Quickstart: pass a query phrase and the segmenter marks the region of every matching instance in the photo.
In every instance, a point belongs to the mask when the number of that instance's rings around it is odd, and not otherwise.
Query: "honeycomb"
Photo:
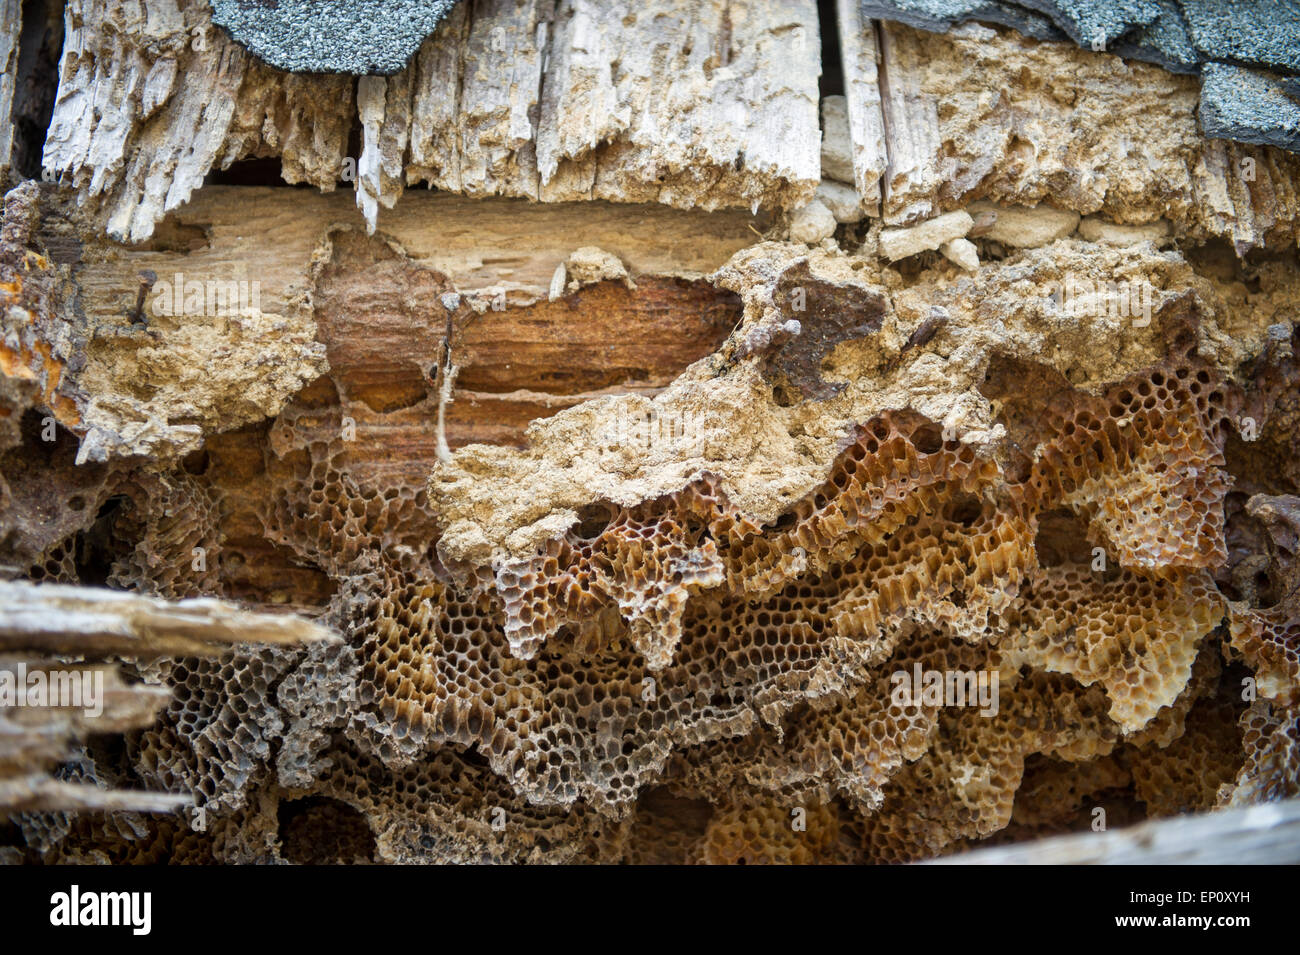
[[[687,856],[685,861],[700,864],[773,864],[777,865],[812,864],[835,861],[834,850],[839,840],[840,816],[834,806],[788,807],[779,803],[774,805],[724,806],[714,813],[700,841]]]
[[[282,650],[258,649],[247,652],[235,651],[214,659],[188,658],[158,662],[142,670],[141,676],[147,681],[172,688],[173,699],[156,724],[128,743],[137,774],[157,790],[193,792],[196,807],[215,811],[242,806],[252,772],[269,759],[274,742],[283,734],[283,717],[270,696],[293,659]]]
[[[266,434],[264,536],[343,583],[330,604],[352,638],[345,652],[260,650],[149,665],[140,676],[173,688],[176,699],[157,726],[128,741],[129,770],[154,788],[195,793],[196,807],[228,819],[278,809],[268,844],[225,847],[234,857],[370,861],[380,858],[671,860],[719,863],[917,860],[963,848],[1011,826],[1029,763],[1090,767],[1101,781],[1034,785],[1039,809],[1021,808],[1019,826],[1060,829],[1089,792],[1127,787],[1158,813],[1205,806],[1241,770],[1236,720],[1198,703],[1178,708],[1205,640],[1223,617],[1223,602],[1204,568],[1223,552],[1221,413],[1209,375],[1187,361],[1078,404],[1069,416],[1046,412],[1035,462],[1021,481],[914,411],[885,412],[849,434],[824,483],[771,526],[760,526],[733,507],[717,479],[706,473],[679,492],[626,508],[598,500],[566,533],[496,571],[442,566],[426,496],[372,487],[353,472],[335,408],[291,408]],[[132,505],[113,530],[136,542],[114,572],[169,594],[212,586],[202,577],[161,573],[201,541],[219,553],[217,491],[191,479],[152,487],[118,486]],[[999,673],[998,712],[890,700],[890,674],[911,669]],[[221,850],[220,825],[205,836],[173,821],[139,823],[116,859],[152,859],[169,838],[175,858]],[[1113,559],[1106,572],[1064,559],[1042,530],[1066,511]],[[49,857],[72,858],[81,839],[67,826],[32,841]],[[638,795],[666,781],[673,793],[643,807]],[[1286,737],[1287,728],[1269,723],[1244,735]],[[307,829],[330,832],[313,857]],[[1253,774],[1270,775],[1262,741]],[[664,813],[670,799],[695,809]]]
[[[1297,695],[1300,678],[1300,619],[1292,605],[1245,611],[1233,615],[1231,626],[1233,648],[1254,667],[1261,694],[1284,705],[1294,705],[1298,700]]]
[[[1171,570],[1167,577],[1145,578],[1130,571],[1118,571],[1111,580],[1100,580],[1090,565],[1065,565],[1043,569],[1021,592],[1018,613],[1008,616],[1012,631],[1004,646],[1016,660],[1042,670],[1069,674],[1084,685],[1101,684],[1111,701],[1110,718],[1128,731],[1141,730],[1163,706],[1171,705],[1188,682],[1200,641],[1215,628],[1222,617],[1222,601],[1207,573]]]
[[[1228,793],[1220,792],[1220,802],[1230,805],[1245,805],[1300,795],[1300,714],[1295,707],[1277,708],[1258,700],[1241,716],[1240,733],[1246,758]]]
[[[1029,359],[994,356],[977,397],[989,406],[995,439],[970,442],[937,416],[896,401],[849,419],[810,487],[769,520],[748,512],[723,474],[699,467],[667,491],[631,502],[593,493],[531,545],[480,560],[451,557],[440,547],[448,531],[427,487],[428,455],[397,445],[380,461],[387,418],[326,378],[305,389],[272,420],[209,437],[202,451],[162,467],[128,460],[77,466],[74,429],[47,443],[26,408],[0,448],[4,563],[28,578],[126,587],[169,598],[209,593],[318,616],[345,636],[343,645],[290,649],[237,646],[219,658],[122,661],[132,679],[169,688],[173,699],[152,728],[93,742],[59,770],[65,779],[191,794],[193,807],[175,815],[30,813],[14,816],[24,859],[48,862],[286,862],[903,863],[963,852],[982,845],[1088,829],[1100,807],[1113,827],[1144,818],[1280,798],[1300,787],[1299,509],[1285,474],[1265,463],[1292,438],[1284,394],[1296,384],[1285,355],[1238,374],[1210,358],[1189,314],[1165,315],[1158,361],[1089,388]],[[738,356],[751,328],[690,374],[726,374],[727,363],[755,362],[773,416],[808,403],[805,435],[853,397],[824,363],[867,338],[882,367],[897,368],[878,339],[895,319],[882,295],[847,286],[854,312],[819,304],[820,336]],[[916,674],[941,676],[939,696],[896,692]],[[997,693],[986,701],[946,695],[966,678]],[[1247,417],[1262,426],[1267,454],[1243,448]],[[359,420],[374,430],[361,442],[349,433]],[[47,521],[20,518],[39,504]]]

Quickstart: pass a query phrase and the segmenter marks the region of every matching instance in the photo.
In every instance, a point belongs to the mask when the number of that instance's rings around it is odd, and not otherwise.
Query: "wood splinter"
[[[454,333],[453,316],[453,308],[459,305],[459,295],[454,303],[443,301],[446,309],[446,321],[445,332],[438,363],[428,376],[437,394],[436,445],[437,460],[448,464],[451,460],[451,452],[446,439],[445,422],[445,409],[452,399],[451,394],[459,368],[452,361],[452,338]]]

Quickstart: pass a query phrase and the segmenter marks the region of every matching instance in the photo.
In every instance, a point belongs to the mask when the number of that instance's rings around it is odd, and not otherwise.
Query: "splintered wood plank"
[[[939,158],[942,142],[936,97],[923,89],[926,65],[917,32],[886,22],[880,22],[880,39],[882,74],[880,81],[884,131],[887,139],[888,163],[884,178],[883,217],[887,224],[900,224],[927,218],[937,212],[937,194],[943,179]]]
[[[685,5],[669,0],[613,3],[577,0],[563,7],[552,40],[537,141],[539,173],[551,199],[580,197],[654,199],[674,206],[714,208],[735,205],[791,206],[809,198],[819,179],[818,89],[820,42],[815,4],[801,0],[762,2],[723,0]]]
[[[819,179],[818,81],[820,44],[813,0],[710,0],[700,3],[569,0],[475,0],[461,4],[424,43],[407,68],[392,76],[348,77],[283,73],[254,59],[224,32],[213,27],[205,0],[102,5],[85,0],[69,0],[59,88],[43,159],[114,238],[135,243],[148,238],[164,215],[186,202],[211,171],[248,157],[280,157],[286,181],[310,183],[327,192],[350,178],[370,231],[409,185],[420,183],[470,196],[509,196],[556,202],[584,199],[661,203],[681,208],[790,208],[809,200]],[[346,140],[355,119],[363,129],[360,156],[348,157]]]
[[[481,0],[456,6],[436,35],[424,44],[410,70],[415,74],[407,177],[412,182],[425,182],[437,189],[477,196],[506,194],[538,199],[533,125],[542,83],[542,67],[552,12],[551,5],[525,0]]]
[[[805,0],[762,2],[719,0],[685,6],[672,0],[633,2],[487,0],[449,18],[404,71],[389,79],[366,78],[358,88],[365,138],[359,201],[373,230],[379,204],[390,207],[404,187],[394,170],[410,129],[406,185],[420,181],[472,195],[521,196],[551,202],[590,199],[663,203],[681,208],[792,207],[809,199],[819,178],[817,103],[819,44],[815,4]]]
[[[858,0],[838,0],[837,9],[846,98],[851,135],[855,185],[868,215],[880,215],[881,178],[888,168],[888,159],[878,64],[880,53],[874,22],[861,16]]]
[[[77,189],[83,206],[101,220],[109,236],[134,243],[148,238],[165,214],[185,203],[211,170],[248,156],[280,155],[285,179],[333,189],[339,175],[353,110],[338,108],[352,96],[350,77],[300,77],[278,72],[256,62],[210,22],[210,10],[203,0],[103,4],[92,0],[69,0],[65,8],[65,40],[59,71],[59,87],[44,149],[44,166]]]
[[[74,757],[74,744],[84,744],[89,736],[147,728],[172,698],[168,688],[125,681],[115,666],[53,661],[52,656],[95,657],[118,655],[146,660],[166,655],[216,657],[238,644],[295,645],[341,641],[334,631],[296,615],[251,612],[229,601],[208,597],[174,601],[114,589],[21,581],[0,581],[0,685],[8,684],[10,693],[28,694],[33,674],[40,674],[40,685],[65,693],[33,705],[16,705],[12,695],[0,708],[0,812],[109,809],[169,812],[192,800],[188,795],[129,792],[54,780],[52,769]],[[14,651],[34,652],[40,656],[8,655]]]
[[[53,654],[102,655],[116,654],[149,658],[161,655],[216,656],[238,643],[293,645],[322,641],[337,642],[338,636],[326,628],[296,616],[247,612],[235,604],[210,597],[173,601],[116,590],[49,583],[34,584],[22,581],[0,581],[0,650],[22,650]]]
[[[1245,808],[1152,820],[1124,829],[1066,835],[1010,846],[979,848],[926,863],[933,865],[1158,865],[1300,864],[1300,800],[1293,799]]]
[[[13,146],[14,127],[11,116],[16,85],[19,54],[19,41],[21,29],[21,0],[0,0],[0,170],[9,165]]]

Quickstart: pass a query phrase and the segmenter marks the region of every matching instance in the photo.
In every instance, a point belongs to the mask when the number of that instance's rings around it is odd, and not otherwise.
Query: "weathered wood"
[[[556,270],[577,247],[595,246],[618,257],[633,276],[654,275],[699,279],[719,268],[735,252],[757,241],[765,221],[740,211],[698,212],[605,203],[531,204],[520,200],[471,200],[439,194],[413,193],[385,219],[381,237],[411,262],[442,274],[458,292],[482,295],[486,304],[503,291],[511,304],[529,304],[545,297]],[[195,280],[260,280],[261,311],[295,315],[311,306],[303,296],[310,282],[314,258],[332,234],[364,231],[364,222],[346,194],[322,195],[300,190],[217,186],[205,188],[150,241],[127,249],[99,243],[84,245],[78,278],[85,296],[84,311],[89,324],[122,324],[134,298],[140,270],[150,269],[164,282],[178,271]],[[154,316],[155,292],[148,299]]]
[[[152,12],[137,3],[108,5],[72,0],[65,9],[67,35],[60,68],[60,88],[45,147],[44,165],[73,181],[88,201],[102,196],[108,232],[115,237],[137,240],[148,235],[162,214],[186,201],[216,159],[230,119],[246,59],[237,49],[224,58],[214,50],[201,53],[191,50],[190,29],[199,29],[198,6],[157,5]],[[149,139],[137,147],[147,122]]]
[[[173,454],[195,450],[210,427],[232,428],[276,414],[291,395],[324,371],[327,351],[340,360],[364,341],[387,341],[379,384],[393,392],[392,400],[372,394],[388,410],[417,399],[447,322],[442,293],[460,294],[467,303],[458,325],[476,314],[467,343],[481,335],[507,342],[525,320],[558,348],[565,340],[609,341],[621,322],[622,354],[660,350],[673,338],[657,315],[670,300],[718,319],[710,304],[722,293],[692,291],[692,286],[757,238],[747,211],[703,212],[605,204],[530,204],[520,200],[482,200],[414,193],[385,216],[380,236],[370,240],[351,197],[288,189],[209,187],[165,222],[153,240],[130,249],[87,243],[76,275],[87,343],[85,364],[75,375],[98,395],[79,427],[100,429],[102,453]],[[376,328],[404,328],[402,344],[370,331],[343,346],[338,334],[319,333],[317,285],[338,241],[373,250],[391,264],[369,275],[358,270],[350,280],[354,304],[373,309]],[[542,309],[530,318],[514,312],[544,299],[558,267],[583,246],[597,247],[618,258],[632,275],[662,277],[664,297],[655,305],[653,282],[634,294],[619,287],[580,295],[596,312],[571,303]],[[157,302],[178,283],[257,283],[258,299],[250,314],[164,314]],[[553,413],[573,400],[523,374],[516,360],[474,345],[475,370],[467,370],[460,387],[479,392],[474,382],[486,365],[516,366],[493,387],[548,393],[537,414]],[[486,431],[465,419],[472,405],[458,402],[450,411],[455,440],[521,435],[525,410],[505,411],[504,430]],[[667,364],[677,370],[704,354],[702,340],[686,334],[664,352]],[[145,270],[158,277],[146,300],[147,331],[128,318]],[[665,374],[636,375],[635,369],[659,367],[645,358],[618,362],[630,381],[651,388],[666,384]],[[591,358],[580,360],[594,384],[574,380],[573,395],[598,390],[610,383]],[[598,310],[607,317],[606,332],[592,333]],[[560,366],[574,361],[562,348],[554,356]],[[560,336],[547,329],[552,322],[571,326]],[[487,407],[473,417],[487,423]]]
[[[145,658],[161,655],[207,656],[222,653],[235,643],[259,643],[285,645],[338,640],[337,636],[322,626],[294,616],[251,613],[220,599],[200,598],[173,602],[123,591],[54,584],[34,584],[17,581],[0,581],[0,649],[59,654],[101,655],[118,654]]]
[[[1087,864],[1122,865],[1271,865],[1300,863],[1300,799],[1236,809],[1149,821],[1124,829],[1060,836],[1026,844],[980,849],[939,859],[925,864],[948,865]]]
[[[1197,126],[1197,80],[1066,43],[1040,42],[971,22],[944,33],[929,33],[896,23],[862,18],[857,0],[841,0],[839,14],[845,80],[859,191],[875,170],[884,168],[881,215],[887,225],[906,224],[964,206],[976,197],[1019,206],[1049,205],[1118,222],[1140,224],[1168,218],[1177,233],[1198,239],[1226,237],[1242,252],[1254,247],[1292,247],[1300,234],[1300,202],[1294,184],[1300,173],[1300,158],[1279,149],[1204,139]],[[883,137],[875,122],[875,91],[879,91]]]
[[[347,77],[286,74],[259,63],[223,32],[212,28],[208,6],[198,0],[104,5],[70,0],[57,104],[45,150],[45,165],[76,186],[87,206],[100,209],[108,234],[134,243],[148,238],[163,215],[184,203],[209,171],[248,157],[281,156],[283,177],[331,191],[339,179],[356,178],[356,199],[372,232],[381,206],[391,208],[406,185],[419,182],[472,196],[505,195],[554,202],[582,199],[659,202],[681,208],[794,207],[810,198],[819,178],[817,102],[819,44],[815,5],[809,0],[714,0],[688,8],[667,0],[650,3],[535,0],[482,0],[463,4],[425,43],[411,65],[392,77],[363,77],[355,82]],[[347,133],[355,116],[363,128],[360,156],[346,156]]]
[[[879,36],[881,59],[879,84],[888,157],[883,190],[885,221],[892,224],[911,222],[937,213],[936,192],[945,178],[940,151],[942,143],[936,98],[926,92],[923,86],[927,64],[922,53],[918,33],[886,22],[881,24]],[[863,144],[866,149],[873,149],[869,141]],[[870,134],[868,125],[863,133]]]
[[[365,139],[358,199],[373,230],[379,205],[391,207],[401,191],[405,155],[405,178],[472,195],[511,195],[551,202],[593,198],[620,201],[656,201],[682,208],[791,207],[810,197],[819,177],[817,115],[818,36],[815,6],[802,0],[779,2],[707,2],[687,8],[668,0],[647,3],[575,1],[560,4],[496,0],[464,6],[428,41],[411,67],[391,78],[366,77],[357,88]]]
[[[851,135],[855,185],[868,215],[880,215],[881,177],[888,167],[888,159],[878,64],[880,53],[875,26],[871,21],[863,19],[856,2],[840,2],[837,6],[846,99]]]
[[[687,365],[713,352],[742,317],[738,299],[703,282],[642,275],[634,288],[607,279],[563,294],[558,300],[454,314],[453,358],[459,369],[454,401],[447,410],[447,439],[453,448],[474,441],[521,444],[527,423],[603,393],[654,392],[670,383]],[[348,412],[358,422],[359,453],[372,440],[388,448],[374,447],[376,461],[409,462],[418,471],[432,459],[434,437],[427,425],[438,396],[430,369],[437,364],[446,329],[441,297],[452,291],[442,276],[402,258],[378,241],[356,235],[336,237],[331,261],[320,271],[313,298],[319,340],[326,345],[332,379]]]
[[[136,682],[128,684],[115,667],[76,665],[0,658],[0,677],[13,695],[0,706],[0,812],[79,810],[171,811],[191,801],[188,795],[120,790],[56,779],[50,774],[57,765],[67,761],[90,734],[118,733],[150,726],[172,697],[168,689]],[[84,681],[77,691],[81,696],[76,705],[46,696],[35,704],[30,702],[28,681],[37,678],[45,682]]]
[[[12,120],[12,113],[17,77],[19,54],[19,41],[21,30],[21,0],[0,0],[0,172],[10,165],[13,146],[14,124]]]
[[[16,697],[0,702],[0,811],[107,810],[171,811],[192,801],[190,796],[122,791],[60,781],[50,775],[55,767],[69,758],[73,745],[93,734],[117,733],[150,726],[172,697],[166,688],[124,681],[116,667],[51,662],[50,656],[100,657],[113,654],[148,660],[162,655],[216,656],[239,644],[297,645],[340,640],[331,630],[297,616],[248,612],[225,600],[203,598],[173,602],[124,591],[56,584],[0,580],[0,651],[27,651],[41,656],[0,658],[0,680],[7,681],[8,692],[26,697],[33,674],[54,687],[50,674],[58,672],[64,680],[83,681],[76,703],[47,696],[34,703],[18,703]]]
[[[250,156],[281,155],[283,178],[332,190],[339,176],[353,110],[339,110],[339,101],[351,99],[352,80],[345,77],[306,77],[283,74],[254,62],[248,54],[211,25],[208,4],[192,0],[108,4],[71,0],[65,5],[65,36],[57,98],[45,146],[44,166],[77,188],[86,208],[98,213],[109,235],[129,242],[147,238],[163,215],[185,203],[211,170]]]
[[[64,782],[44,776],[34,776],[17,780],[0,780],[0,806],[8,812],[49,812],[60,811],[99,812],[108,811],[171,812],[192,804],[192,797],[188,794],[159,793],[133,790],[109,789]]]
[[[456,6],[440,30],[441,38],[424,44],[409,70],[424,79],[414,89],[407,176],[441,190],[477,196],[507,194],[538,198],[534,135],[543,63],[550,32],[550,7],[525,0],[497,0]]]

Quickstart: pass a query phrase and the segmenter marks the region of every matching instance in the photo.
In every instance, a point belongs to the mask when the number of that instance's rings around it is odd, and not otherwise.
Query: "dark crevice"
[[[583,507],[578,510],[578,525],[573,531],[574,535],[581,540],[595,540],[607,529],[616,512],[612,505],[604,502],[598,502]]]
[[[26,178],[39,178],[41,174],[43,149],[56,97],[58,82],[58,66],[62,51],[63,33],[63,3],[49,0],[23,0],[16,81],[10,119],[13,125],[13,148],[11,162],[13,170]]]
[[[182,460],[182,467],[187,473],[200,477],[206,473],[210,464],[210,454],[205,450],[199,449],[185,456]]]
[[[375,837],[365,816],[353,807],[339,800],[321,796],[312,796],[299,800],[283,800],[278,807],[278,817],[281,855],[287,861],[299,864],[363,864],[375,861]]]
[[[960,492],[946,505],[946,515],[949,520],[956,522],[967,528],[973,527],[980,519],[983,513],[983,503],[979,497],[968,492]]]
[[[232,163],[224,169],[213,169],[205,178],[203,185],[256,186],[289,187],[290,185],[281,176],[281,158],[275,157],[239,160]],[[297,188],[316,188],[309,183],[299,183]]]
[[[887,174],[881,178],[882,199],[888,199],[890,177],[889,173],[893,168],[891,145],[892,135],[890,127],[889,90],[887,35],[879,21],[872,20],[869,27],[874,33],[877,55],[877,83],[881,100],[881,114]]]
[[[821,50],[821,74],[819,85],[821,99],[835,95],[845,95],[845,85],[835,0],[819,0],[818,4]]]
[[[356,190],[357,170],[364,145],[364,128],[357,108],[352,111],[352,122],[349,130],[345,155],[339,171],[338,188]],[[355,99],[355,90],[351,94]]]
[[[211,225],[186,223],[179,221],[174,213],[164,218],[156,227],[152,236],[147,240],[134,246],[136,250],[155,252],[172,252],[186,254],[199,251],[209,247],[211,242]]]
[[[79,584],[91,586],[108,586],[116,563],[130,554],[134,549],[134,542],[124,540],[118,530],[119,519],[132,506],[126,496],[114,495],[102,504],[92,525],[86,530],[76,532],[75,567]]]
[[[418,406],[428,399],[429,391],[425,383],[417,377],[395,370],[392,380],[386,383],[361,385],[348,390],[348,400],[362,402],[371,411],[377,414],[389,414],[409,409]]]
[[[916,429],[911,436],[911,440],[919,453],[927,455],[934,454],[942,450],[944,443],[941,425],[934,423],[927,423]]]

